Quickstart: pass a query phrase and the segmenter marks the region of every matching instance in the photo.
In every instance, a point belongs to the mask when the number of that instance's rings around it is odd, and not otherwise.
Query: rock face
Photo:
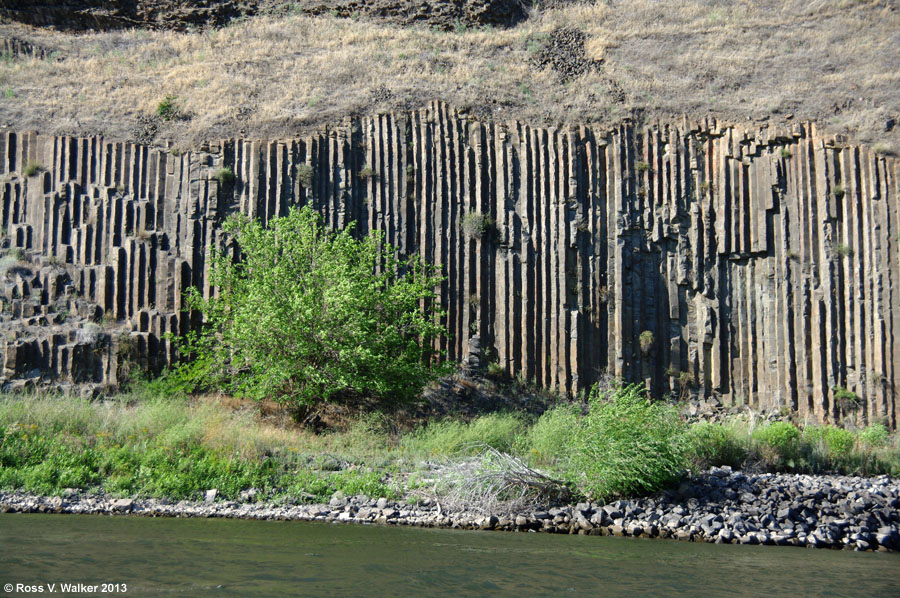
[[[30,25],[71,31],[143,28],[185,30],[195,27],[219,27],[236,18],[261,14],[281,14],[291,10],[315,15],[322,14],[344,17],[365,17],[402,25],[423,24],[449,29],[462,26],[509,25],[525,18],[527,5],[519,0],[436,0],[429,2],[418,0],[300,0],[291,3],[278,0],[198,0],[189,2],[172,0],[37,0],[26,2],[19,0],[0,0],[0,17]]]
[[[12,250],[19,248],[31,272],[52,266],[66,274],[55,282],[7,271],[4,291],[10,306],[26,301],[30,315],[67,293],[104,316],[139,366],[157,367],[174,357],[163,333],[188,331],[197,315],[181,313],[183,289],[195,284],[208,294],[207,269],[210,248],[232,251],[219,223],[235,210],[266,221],[295,205],[312,204],[334,228],[356,221],[360,233],[379,228],[402,253],[419,252],[447,275],[439,294],[450,335],[439,342],[451,360],[469,356],[468,339],[478,336],[482,356],[545,386],[571,391],[590,386],[603,372],[648,384],[657,395],[668,391],[760,409],[791,408],[813,421],[853,418],[896,425],[900,356],[900,215],[897,159],[820,136],[813,125],[797,125],[791,130],[743,131],[709,122],[593,129],[537,129],[519,124],[477,123],[437,103],[416,112],[347,120],[344,126],[309,138],[279,141],[222,141],[188,154],[106,140],[7,133],[0,140],[0,216]],[[35,327],[11,339],[12,321],[26,317],[5,311],[5,373],[10,380],[38,367],[48,379],[69,379],[55,354],[62,345]],[[119,372],[119,351],[111,347],[99,379]],[[235,181],[220,185],[215,172],[232,167]],[[30,161],[46,168],[31,178],[22,173]],[[471,235],[473,213],[484,226]]]
[[[0,0],[0,16],[29,25],[75,31],[86,30],[102,30],[141,27],[183,29],[194,26],[220,26],[245,13],[249,6],[257,3],[238,0],[198,0],[190,2],[163,0],[39,0],[24,2],[17,0]]]

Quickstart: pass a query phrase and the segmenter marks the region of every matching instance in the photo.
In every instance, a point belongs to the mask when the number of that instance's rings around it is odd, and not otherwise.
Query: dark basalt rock
[[[328,14],[340,17],[369,18],[401,25],[424,24],[448,30],[465,26],[508,26],[525,18],[527,3],[519,0],[437,0],[426,2],[419,0],[302,0],[292,3],[269,0],[200,0],[189,2],[181,0],[41,0],[25,3],[18,0],[0,0],[0,17],[30,25],[68,31],[100,30],[139,28],[185,30],[195,28],[224,26],[234,19],[257,15],[282,15],[294,10],[313,15]]]

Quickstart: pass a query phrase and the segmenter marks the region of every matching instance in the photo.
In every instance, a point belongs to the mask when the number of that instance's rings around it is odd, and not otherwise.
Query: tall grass
[[[480,450],[480,445],[485,444],[501,451],[510,452],[527,428],[526,421],[523,416],[516,414],[486,414],[470,422],[450,420],[433,422],[422,427],[407,436],[401,441],[404,449],[413,455],[424,457],[448,457],[465,453],[470,453]]]
[[[563,471],[566,478],[586,495],[595,498],[653,492],[680,478],[687,464],[686,429],[673,407],[649,401],[641,384],[605,389],[595,388],[590,397],[590,412],[581,418],[570,436],[564,438],[565,456],[563,463]]]
[[[290,430],[266,424],[248,412],[232,411],[212,400],[187,401],[148,396],[139,401],[128,395],[105,401],[88,401],[74,397],[36,396],[0,397],[0,487],[52,494],[69,487],[104,490],[115,494],[180,498],[196,497],[205,489],[216,488],[224,497],[235,498],[242,489],[256,487],[271,499],[291,494],[321,501],[337,489],[351,494],[362,488],[374,495],[392,495],[391,489],[381,482],[381,475],[351,467],[337,473],[318,471],[316,455],[336,452],[337,469],[361,460],[360,455],[370,454],[374,447],[361,442],[360,432],[352,429],[345,434],[317,436],[302,430]]]

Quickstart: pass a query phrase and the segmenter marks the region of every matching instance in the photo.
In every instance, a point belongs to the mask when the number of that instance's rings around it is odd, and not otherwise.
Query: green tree
[[[195,287],[187,292],[187,305],[205,315],[204,329],[183,339],[181,351],[194,359],[179,368],[179,377],[195,388],[215,388],[256,399],[269,398],[306,407],[322,401],[374,398],[382,402],[401,402],[413,398],[436,372],[432,340],[445,331],[439,323],[441,312],[434,306],[434,289],[443,279],[417,256],[401,261],[379,231],[357,241],[348,229],[338,232],[325,229],[318,214],[306,206],[270,222],[268,228],[245,217],[234,216],[225,222],[225,230],[235,238],[239,260],[218,252],[212,257],[211,282],[216,292],[206,299]]]

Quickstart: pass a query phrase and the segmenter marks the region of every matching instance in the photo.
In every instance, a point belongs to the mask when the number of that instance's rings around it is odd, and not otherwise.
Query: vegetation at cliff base
[[[255,399],[268,398],[301,406],[310,406],[324,401],[374,399],[382,404],[404,402],[415,397],[436,372],[432,340],[443,332],[433,298],[442,278],[416,255],[401,261],[393,248],[385,243],[381,232],[373,232],[362,239],[355,239],[349,228],[337,233],[322,226],[321,217],[308,206],[263,224],[234,216],[223,227],[235,239],[234,260],[231,252],[214,254],[210,279],[217,292],[207,297],[194,287],[187,295],[188,307],[201,311],[206,319],[204,330],[182,340],[182,354],[192,359],[178,368],[172,377],[188,389],[216,389]]]
[[[0,490],[19,489],[50,496],[71,488],[129,496],[201,499],[204,491],[215,488],[223,499],[237,499],[243,490],[256,489],[255,501],[326,502],[334,492],[391,497],[414,497],[423,480],[435,478],[435,465],[455,474],[454,483],[470,484],[466,465],[489,455],[510,457],[494,461],[528,467],[564,484],[566,494],[597,499],[649,494],[717,464],[753,471],[900,475],[900,439],[877,424],[855,431],[829,426],[796,427],[786,422],[759,423],[742,417],[721,423],[686,424],[679,420],[672,406],[651,402],[638,385],[596,390],[587,406],[563,403],[537,417],[519,413],[488,413],[469,419],[409,420],[404,423],[382,413],[352,416],[330,430],[316,432],[295,422],[283,406],[211,395],[176,398],[141,391],[97,401],[54,395],[0,395]],[[500,476],[510,473],[500,468],[493,473]]]

